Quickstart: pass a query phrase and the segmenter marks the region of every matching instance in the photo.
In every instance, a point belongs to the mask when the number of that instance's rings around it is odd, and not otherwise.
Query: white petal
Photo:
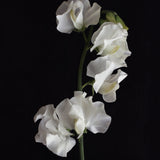
[[[126,30],[123,29],[121,25],[110,22],[105,22],[107,23],[103,23],[100,27],[93,35],[91,40],[94,45],[93,46],[91,49],[91,53],[95,48],[100,47],[104,45],[104,40],[107,40],[107,44],[108,42],[109,44],[113,41],[117,39],[126,38],[128,34]]]
[[[69,132],[69,131],[64,128],[63,123],[61,123],[61,120],[58,125],[58,132],[62,135],[66,137],[66,136],[70,136],[73,135],[73,134]]]
[[[48,133],[57,134],[58,132],[58,128],[57,127],[59,123],[59,121],[52,118],[53,119],[49,119],[48,122],[47,120],[44,130],[45,128]]]
[[[119,69],[117,73],[117,77],[119,77],[117,79],[118,83],[119,83],[124,80],[127,76],[127,74]]]
[[[103,57],[99,57],[96,59],[90,62],[87,67],[87,76],[89,76],[93,78],[95,78],[95,82],[93,86],[95,91],[98,92],[101,87],[106,79],[110,76],[115,69],[122,67],[126,66],[125,65],[124,63],[120,64],[122,63],[115,63],[115,62],[111,60],[109,56],[105,56]]]
[[[75,91],[74,93],[74,97],[81,97],[81,96],[85,98],[87,94],[86,92],[79,91]]]
[[[93,45],[97,37],[100,33],[104,25],[105,27],[106,23],[103,23],[98,29],[98,30],[94,32],[91,38],[91,43],[92,41]],[[104,39],[104,38],[103,37],[103,39]]]
[[[122,38],[120,39],[116,39],[118,40],[112,41],[111,45],[110,43],[109,45],[107,40],[104,41],[104,48],[100,50],[102,51],[98,52],[103,56],[108,55],[112,61],[114,61],[116,63],[122,64],[123,66],[123,63],[125,67],[127,66],[125,62],[125,60],[129,55],[130,57],[131,53],[128,49],[128,45],[127,44],[126,39]]]
[[[109,57],[99,57],[89,63],[87,67],[87,76],[94,78],[96,74],[98,74],[104,72],[106,69],[107,68],[109,67],[109,62],[110,62],[108,58]]]
[[[91,39],[92,43],[95,43],[95,41],[101,41],[103,38],[103,40],[105,39],[109,40],[111,39],[115,39],[123,37],[127,37],[128,34],[126,30],[122,28],[119,24],[117,24],[110,22],[106,22],[102,24],[97,31],[93,33],[93,35]]]
[[[103,56],[105,57],[100,57],[90,63],[87,68],[87,74],[88,76],[95,75],[95,82],[93,86],[95,91],[98,92],[100,88],[103,84],[105,80],[109,77],[114,70],[120,67],[122,67],[122,65],[121,64],[117,64],[112,61],[107,57],[109,56]]]
[[[117,101],[116,100],[116,90],[120,89],[119,88],[119,84],[127,75],[127,74],[119,69],[117,73],[115,74],[110,75],[104,82],[98,92],[103,95],[104,102],[105,101],[110,103],[111,102]]]
[[[63,33],[71,33],[73,31],[74,27],[74,26],[70,17],[70,13],[73,5],[73,1],[69,2],[71,1],[66,2],[65,0],[59,7],[56,12],[57,24],[57,30]]]
[[[87,10],[84,17],[85,17],[84,22],[85,26],[88,27],[90,25],[95,25],[99,22],[100,14],[101,7],[96,3],[93,3],[93,6]]]
[[[75,28],[79,30],[83,27],[83,14],[84,6],[82,2],[80,1],[76,1],[73,5],[72,9],[70,13],[70,16],[72,21]]]
[[[38,131],[38,132],[35,137],[35,141],[38,142],[39,142],[45,145],[54,153],[60,156],[65,157],[67,156],[68,151],[70,151],[75,144],[75,140],[74,139],[70,137],[71,133],[68,131],[66,129],[58,118],[55,112],[55,109],[53,105],[47,105],[45,106],[40,108],[36,115],[35,116],[35,121],[39,120],[37,119],[42,119],[39,124]]]
[[[40,121],[38,129],[38,132],[35,137],[35,141],[43,144],[46,145],[46,136],[48,133],[48,129],[46,128],[46,124],[48,121],[48,119],[44,119]]]
[[[111,103],[116,101],[116,92],[115,91],[111,91],[113,92],[109,92],[108,94],[103,95],[103,98],[105,102]]]
[[[77,134],[79,134],[78,138],[80,138],[82,135],[85,129],[85,124],[83,119],[80,118],[76,120],[78,121],[75,122],[75,130]]]
[[[58,135],[48,134],[46,138],[47,146],[51,151],[59,156],[64,157],[66,157],[68,152],[72,149],[75,144],[76,143],[74,139],[70,137],[66,137],[65,141],[64,139],[63,141]]]
[[[119,87],[119,85],[116,78],[116,81],[111,82],[106,80],[102,85],[98,92],[101,94],[105,95],[111,92],[116,91]]]
[[[72,130],[74,128],[74,124],[73,120],[69,115],[69,113],[71,109],[72,105],[69,100],[70,99],[64,99],[56,108],[55,112],[56,112],[61,122],[62,124],[63,122],[64,127],[70,130]]]
[[[91,6],[89,0],[80,0],[84,5],[84,9],[85,11]],[[77,0],[73,0],[75,1]]]
[[[49,116],[53,115],[55,109],[53,104],[51,104],[41,107],[35,115],[34,118],[34,122],[36,122],[36,121],[45,117],[51,117]]]
[[[69,114],[72,119],[74,120],[75,124],[75,130],[79,136],[78,138],[82,135],[85,129],[85,113],[84,108],[86,107],[85,103],[86,99],[85,97],[86,95],[85,91],[84,93],[80,91],[76,91],[78,92],[74,92],[74,94],[75,96],[70,99],[71,104],[72,102],[72,107]]]
[[[90,115],[86,118],[88,118],[86,126],[87,129],[96,134],[97,133],[105,133],[109,127],[109,126],[111,122],[111,117],[105,113],[104,106],[105,105],[101,102],[97,102],[93,103],[91,108],[90,111]]]
[[[82,105],[83,101],[82,103],[81,100],[74,97],[71,99],[72,106],[71,111],[70,109],[69,116],[74,120],[74,124],[78,119],[80,119],[84,120],[84,115]]]

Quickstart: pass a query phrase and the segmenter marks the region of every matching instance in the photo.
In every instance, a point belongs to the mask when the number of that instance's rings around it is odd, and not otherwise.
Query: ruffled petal
[[[104,106],[105,105],[101,102],[97,102],[93,103],[91,108],[90,111],[92,114],[91,113],[89,117],[88,118],[87,125],[86,123],[86,128],[95,134],[98,133],[105,133],[109,127],[109,126],[111,122],[111,117],[105,113]]]
[[[91,6],[89,0],[80,0],[84,5],[84,11],[85,11]],[[77,0],[73,0],[75,1]]]
[[[43,118],[46,117],[51,117],[49,116],[53,115],[54,111],[55,110],[54,105],[50,104],[42,107],[41,107],[35,115],[34,118],[34,122],[38,121],[38,120]]]
[[[126,38],[128,34],[126,30],[122,28],[123,27],[119,24],[117,24],[110,22],[106,22],[102,24],[99,29],[95,32],[94,33],[91,40],[94,45],[93,46],[91,49],[91,53],[95,48],[100,47],[98,55],[102,54],[105,49],[107,44],[109,44],[109,45],[114,41],[118,39],[125,38]],[[105,41],[105,45],[104,43]]]
[[[88,27],[90,25],[95,25],[99,22],[100,14],[101,7],[96,3],[93,3],[93,6],[86,11],[84,18],[85,18],[84,21],[85,27]]]
[[[70,16],[72,21],[75,28],[79,30],[82,29],[83,25],[83,14],[84,6],[82,2],[80,1],[76,1],[73,5],[72,9],[70,13]]]
[[[62,124],[63,122],[64,127],[70,130],[74,129],[74,124],[73,120],[69,115],[68,113],[70,112],[72,105],[69,100],[70,99],[65,99],[56,107],[56,111],[55,111],[57,114],[61,122]]]
[[[59,118],[59,116],[56,112],[56,109],[54,109],[53,105],[47,105],[45,106],[40,108],[36,115],[35,116],[35,121],[39,119],[42,119],[39,124],[38,131],[38,132],[35,137],[35,141],[43,144],[46,145],[49,150],[58,155],[64,157],[66,157],[68,152],[72,149],[75,144],[76,143],[74,139],[70,137],[72,135],[64,126],[62,122]],[[67,100],[65,100],[61,103],[62,107],[63,105],[67,106]],[[62,108],[59,104],[58,110],[59,108],[59,111],[62,111]]]
[[[48,119],[44,119],[40,121],[38,129],[38,133],[36,134],[35,139],[36,142],[41,143],[45,145],[46,145],[46,137],[48,133],[48,129],[46,127],[46,122],[47,124]]]
[[[108,76],[109,77],[114,70],[123,66],[122,64],[118,64],[117,62],[117,64],[110,60],[108,56],[103,56],[105,57],[99,57],[95,60],[90,62],[87,67],[87,75],[91,77],[95,78],[95,82],[93,86],[95,91],[98,92],[100,88],[103,84],[105,80],[106,80]]]
[[[67,157],[67,153],[73,148],[76,143],[74,139],[70,137],[65,137],[64,141],[61,137],[57,136],[59,135],[48,134],[46,138],[47,146],[49,149],[50,150],[57,155],[63,157]]]
[[[116,101],[116,92],[114,90],[113,92],[109,92],[109,93],[103,95],[103,98],[105,102],[111,103]]]
[[[78,134],[79,134],[78,138],[82,135],[85,129],[85,124],[86,120],[85,113],[86,115],[85,108],[87,107],[86,102],[86,97],[85,99],[86,94],[84,91],[84,93],[80,91],[76,91],[78,92],[74,92],[74,97],[71,98],[70,101],[72,103],[72,107],[69,114],[74,120],[75,124],[75,130],[77,133]]]
[[[99,57],[89,63],[87,67],[87,76],[94,78],[96,74],[98,74],[104,72],[109,66],[110,61],[109,61],[108,57]]]
[[[116,100],[116,90],[120,89],[119,88],[119,84],[125,77],[126,79],[127,74],[119,69],[117,73],[115,74],[110,75],[104,82],[98,92],[103,95],[104,102],[105,101],[111,103],[111,102],[115,102]]]
[[[57,24],[57,30],[63,33],[68,33],[68,34],[72,32],[74,28],[74,26],[70,17],[70,13],[72,9],[73,5],[73,1],[69,2],[71,1],[64,1],[59,7],[56,12]]]

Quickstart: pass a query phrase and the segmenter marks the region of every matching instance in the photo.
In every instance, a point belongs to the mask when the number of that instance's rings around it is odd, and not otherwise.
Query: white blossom
[[[97,133],[105,133],[107,130],[111,122],[111,118],[110,116],[106,114],[103,103],[98,101],[96,102],[92,102],[92,97],[87,97],[86,99],[86,93],[81,91],[76,91],[75,90],[74,95],[75,96],[70,99],[64,99],[55,109],[53,105],[48,105],[41,107],[34,117],[35,122],[41,119],[40,123],[39,124],[38,132],[35,137],[36,142],[39,142],[47,146],[47,148],[57,155],[64,157],[66,157],[68,152],[72,149],[75,144],[75,139],[71,138],[72,134],[68,131],[71,130],[75,130],[78,135],[79,135],[78,138],[80,138],[86,129],[87,129],[96,134]]]
[[[119,71],[115,74],[113,74],[107,77],[107,78],[102,85],[98,92],[103,95],[103,97],[104,101],[108,102],[112,102],[116,101],[116,90],[120,89],[119,88],[119,84],[125,77],[126,79],[127,74],[124,72],[120,70],[117,70]]]
[[[93,87],[96,93],[100,91],[99,90],[102,86],[104,83],[106,79],[108,79],[113,72],[115,70],[121,67],[124,67],[125,65],[123,62],[122,64],[116,63],[109,58],[111,57],[105,56],[101,57],[99,57],[89,63],[87,67],[87,74],[88,76],[94,78],[95,80],[95,84],[94,82]]]
[[[67,0],[69,1],[64,1],[58,8],[56,12],[57,24],[57,30],[63,33],[70,33],[75,29],[80,30],[84,28],[82,27],[87,27],[90,25],[95,25],[99,22],[100,14],[101,7],[96,3],[93,3],[93,5],[91,8],[90,2],[87,0]]]
[[[122,25],[120,23],[116,24],[111,22],[104,22],[100,27],[93,35],[91,40],[93,44],[93,46],[91,49],[91,53],[96,47],[98,50],[98,55],[105,56],[107,55],[110,59],[116,63],[125,64],[125,60],[129,55],[130,57],[131,52],[129,51],[127,41],[126,41],[128,34],[126,29],[123,29]]]
[[[69,136],[71,136],[71,133],[65,129],[62,123],[60,122],[58,117],[55,111],[55,109],[53,105],[48,105],[41,107],[34,117],[34,118],[35,123],[37,120],[41,119],[40,123],[39,124],[38,132],[35,137],[36,142],[39,142],[45,145],[46,145],[47,148],[57,155],[64,157],[66,157],[68,152],[72,149],[76,142],[74,141],[76,140]]]
[[[81,91],[75,91],[74,93],[74,97],[73,97],[70,99],[66,99],[64,100],[57,106],[56,111],[61,121],[64,125],[66,127],[71,130],[75,130],[79,136],[78,135],[78,139],[84,133],[85,129],[87,129],[94,133],[102,133],[106,132],[109,126],[111,121],[111,117],[105,113],[104,106],[105,105],[101,102],[92,102],[92,97],[87,97],[86,99],[86,93]]]
[[[86,99],[86,95],[85,91],[84,93],[80,91],[76,91],[74,94],[74,97],[71,98],[70,101],[72,105],[71,109],[69,113],[70,117],[72,117],[73,120],[74,118],[74,127],[76,131],[79,135],[78,139],[82,135],[85,129],[85,128],[95,134],[98,133],[105,133],[107,130],[111,122],[111,117],[105,113],[104,106],[104,104],[103,103],[99,101],[95,102],[92,102],[92,97],[87,97]]]

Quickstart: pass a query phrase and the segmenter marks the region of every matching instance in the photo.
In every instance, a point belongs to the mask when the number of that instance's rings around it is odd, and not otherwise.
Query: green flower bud
[[[107,10],[106,13],[106,19],[107,21],[116,23],[116,18],[115,18],[117,15],[117,13],[113,11]]]
[[[126,25],[122,19],[116,12],[109,10],[104,10],[106,11],[102,11],[102,15],[104,12],[106,20],[109,22],[117,23],[121,23],[121,25],[122,25],[124,29],[128,30],[129,29]]]

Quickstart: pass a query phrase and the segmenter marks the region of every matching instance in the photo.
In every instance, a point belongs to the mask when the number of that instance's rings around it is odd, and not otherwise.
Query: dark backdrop
[[[41,1],[25,1],[20,1],[5,2],[1,7],[0,12],[0,24],[1,32],[0,37],[1,41],[0,48],[0,107],[1,113],[0,117],[1,139],[0,141],[2,157],[7,160],[14,159],[19,160],[26,159],[30,160],[37,159],[44,160],[59,159],[63,159],[51,153],[45,146],[34,142],[34,136],[37,132],[37,128],[38,124],[33,124],[33,116],[41,106],[52,103],[56,106],[60,101],[67,97],[71,98],[76,87],[77,81],[77,72],[80,56],[83,46],[81,35],[74,33],[69,35],[59,33],[56,29],[55,11],[63,0]],[[159,147],[157,147],[159,136],[159,124],[160,120],[159,115],[159,57],[159,13],[158,2],[146,0],[144,1],[137,0],[133,1],[118,1],[114,0],[110,1],[103,0],[99,1],[95,1],[100,4],[105,9],[111,9],[116,11],[124,20],[129,27],[129,32],[128,41],[129,47],[132,52],[132,56],[127,59],[128,68],[124,69],[129,75],[125,81],[121,83],[121,87],[117,93],[117,102],[110,104],[106,104],[106,112],[112,116],[112,123],[107,133],[94,135],[89,132],[85,137],[85,145],[86,159],[100,159],[115,160],[119,159],[126,160],[159,160]],[[76,146],[68,155],[67,159],[78,159],[78,150]]]

